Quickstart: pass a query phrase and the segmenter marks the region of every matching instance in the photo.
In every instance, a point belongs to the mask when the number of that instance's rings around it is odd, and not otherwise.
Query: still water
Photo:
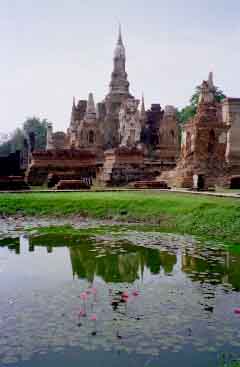
[[[143,234],[124,230],[122,237],[103,236],[95,239],[52,235],[36,237],[22,235],[18,238],[1,242],[0,250],[0,366],[6,365],[23,367],[42,366],[128,366],[132,367],[155,366],[220,366],[222,358],[232,359],[240,355],[240,316],[235,312],[240,306],[240,254],[219,249],[210,244],[203,244],[189,240],[158,234],[151,240],[151,234]],[[145,248],[138,245],[146,243]]]

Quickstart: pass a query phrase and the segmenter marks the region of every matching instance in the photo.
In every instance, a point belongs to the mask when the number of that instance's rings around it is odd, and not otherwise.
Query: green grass
[[[136,220],[141,222],[158,224],[160,230],[178,233],[195,235],[207,238],[216,239],[233,243],[240,243],[240,200],[228,198],[222,198],[174,193],[155,193],[147,191],[145,192],[126,192],[52,193],[1,194],[0,195],[0,215],[13,215],[17,214],[28,215],[42,215],[57,216],[76,215],[88,216],[98,218],[112,218],[124,221]]]
[[[220,363],[219,366],[220,367],[240,367],[240,363],[239,359],[231,361],[232,360],[228,361],[227,361],[223,359]]]

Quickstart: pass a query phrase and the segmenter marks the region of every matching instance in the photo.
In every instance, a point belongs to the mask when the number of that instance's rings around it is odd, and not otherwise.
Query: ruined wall
[[[182,138],[181,155],[177,166],[175,186],[194,188],[208,188],[219,184],[220,185],[225,181],[226,167],[225,155],[227,143],[227,127],[222,120],[219,113],[220,106],[214,102],[215,103],[201,103],[198,107],[197,114],[194,119],[185,125]]]
[[[95,153],[90,151],[84,150],[73,150],[69,149],[67,150],[55,150],[49,151],[33,152],[32,156],[32,160],[30,165],[27,171],[26,176],[28,183],[32,185],[42,185],[47,182],[47,178],[49,174],[54,174],[58,175],[61,173],[68,173],[72,174],[86,177],[88,175],[92,177],[96,176],[97,166],[98,168],[98,159]]]
[[[223,121],[229,128],[227,136],[227,140],[226,159],[228,163],[234,164],[238,163],[240,166],[240,143],[239,145],[240,139],[240,99],[236,98],[226,98],[223,102],[222,109]]]
[[[160,104],[151,104],[151,109],[146,111],[146,122],[141,134],[141,141],[148,146],[156,147],[159,143],[159,130],[160,126],[163,116],[164,112],[161,108]]]
[[[177,116],[177,110],[172,106],[166,106],[165,108],[163,117],[160,123],[159,132],[159,143],[157,148],[159,152],[158,151],[158,155],[159,159],[165,162],[176,162],[180,152],[179,136],[179,132]]]
[[[188,122],[183,128],[180,158],[174,171],[169,174],[169,178],[174,186],[198,189],[207,189],[216,185],[225,186],[227,181],[227,164],[226,160],[227,136],[229,128],[223,119],[222,106],[217,100],[212,78],[212,73],[210,73],[208,81],[203,81],[200,88],[200,93],[196,116]]]
[[[68,135],[63,132],[62,132],[58,131],[60,132],[55,132],[52,137],[53,139],[53,145],[54,149],[58,150],[67,149],[69,146],[69,141],[67,136]]]
[[[103,144],[103,140],[102,135],[98,121],[92,122],[94,123],[89,123],[86,121],[81,121],[78,128],[77,133],[75,148],[85,148],[92,149],[90,148],[102,149]]]
[[[145,169],[144,160],[144,155],[142,151],[135,148],[123,147],[119,148],[106,151],[104,155],[104,164],[100,175],[99,180],[103,182],[107,185],[116,186],[126,185],[130,182],[140,180],[144,178],[144,167]]]

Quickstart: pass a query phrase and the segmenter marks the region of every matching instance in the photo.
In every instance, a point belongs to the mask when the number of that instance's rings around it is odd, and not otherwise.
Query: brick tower
[[[187,123],[183,128],[181,154],[176,170],[176,186],[199,189],[206,189],[222,182],[226,171],[226,162],[225,158],[227,142],[227,134],[228,128],[222,119],[221,106],[216,100],[212,74],[210,73],[208,80],[202,82],[197,112],[194,118]]]

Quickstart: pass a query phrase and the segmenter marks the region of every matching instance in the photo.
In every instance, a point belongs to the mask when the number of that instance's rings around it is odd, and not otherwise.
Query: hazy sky
[[[229,96],[240,97],[240,0],[147,0],[0,0],[0,93],[1,97],[0,132],[9,131],[21,125],[25,118],[33,115],[46,118],[53,122],[55,130],[66,129],[69,123],[73,94],[78,98],[86,99],[89,91],[93,91],[96,102],[101,101],[107,93],[112,69],[113,50],[116,44],[118,21],[122,23],[123,37],[127,54],[127,69],[132,94],[139,98],[144,91],[147,107],[152,103],[171,104],[181,107],[187,103],[195,86],[205,78],[210,70],[214,71],[216,83]]]

